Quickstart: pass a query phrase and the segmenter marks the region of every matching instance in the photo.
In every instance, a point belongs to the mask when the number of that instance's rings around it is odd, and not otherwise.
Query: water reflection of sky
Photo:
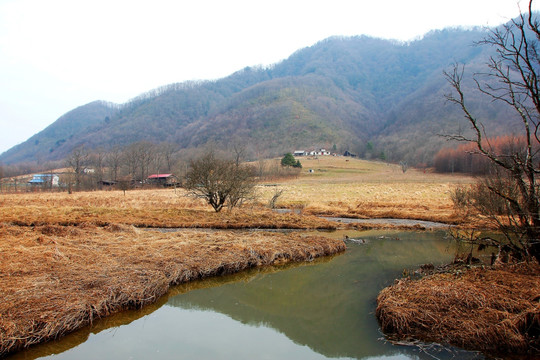
[[[225,315],[208,311],[189,310],[168,306],[164,306],[157,311],[128,325],[115,328],[90,336],[86,342],[64,353],[54,356],[55,359],[192,359],[326,359],[328,358],[315,352],[307,346],[297,344],[274,329],[264,326],[250,326],[234,320]],[[370,359],[410,359],[410,356],[396,355],[392,356],[371,357]]]
[[[256,269],[235,275],[186,284],[172,290],[168,299],[139,311],[122,313],[99,322],[92,328],[68,336],[63,340],[42,345],[33,350],[16,354],[15,359],[53,358],[58,359],[327,359],[431,359],[433,355],[441,359],[479,359],[483,357],[470,353],[441,352],[437,348],[432,355],[411,347],[394,346],[383,340],[374,315],[376,297],[379,291],[399,277],[404,268],[413,268],[426,262],[444,263],[451,259],[448,242],[443,233],[421,232],[363,232],[346,234],[351,238],[356,237],[363,239],[365,243],[349,242],[347,252],[334,258],[281,268]],[[344,238],[344,233],[334,232],[326,235]]]

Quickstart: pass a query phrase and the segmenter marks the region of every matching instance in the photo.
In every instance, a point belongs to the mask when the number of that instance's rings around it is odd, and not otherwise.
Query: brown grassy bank
[[[3,296],[0,306],[0,356],[32,344],[52,339],[91,323],[95,319],[129,308],[137,308],[155,301],[172,285],[204,277],[236,272],[251,267],[307,260],[344,251],[344,242],[316,236],[305,236],[295,233],[286,234],[253,232],[210,232],[190,230],[170,233],[142,230],[123,225],[112,225],[104,228],[88,225],[79,227],[48,225],[33,228],[2,224],[0,228],[0,290]]]
[[[71,194],[63,193],[39,193],[3,195],[0,199],[0,220],[11,224],[25,226],[35,226],[51,224],[68,226],[89,223],[101,226],[112,224],[127,224],[139,227],[240,229],[250,228],[288,229],[335,229],[336,225],[328,221],[312,216],[302,216],[295,214],[278,214],[262,207],[246,207],[232,211],[225,210],[220,213],[216,213],[202,201],[184,196],[185,192],[181,190],[139,190],[128,192],[126,196],[117,191],[112,192],[100,191]]]
[[[406,279],[397,281],[394,285],[383,289],[378,297],[376,315],[384,332],[396,340],[418,339],[452,345],[473,350],[477,350],[496,355],[523,355],[538,358],[540,353],[540,265],[521,265],[495,269],[475,269],[436,274],[414,281]]]

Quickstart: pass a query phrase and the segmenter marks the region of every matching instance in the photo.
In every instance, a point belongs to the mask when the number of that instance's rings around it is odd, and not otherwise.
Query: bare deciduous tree
[[[236,165],[235,161],[222,159],[218,158],[213,151],[209,151],[203,156],[197,160],[191,161],[189,170],[186,176],[186,188],[190,190],[195,196],[205,199],[214,209],[217,212],[221,211],[224,206],[228,205],[230,209],[239,204],[252,193],[254,186],[254,172],[252,168],[241,164]]]
[[[268,206],[269,208],[274,209],[276,208],[276,204],[278,199],[282,196],[285,190],[283,189],[275,189],[273,195],[269,201]]]
[[[232,152],[234,156],[234,160],[236,165],[238,165],[243,161],[245,157],[247,152],[245,144],[240,140],[242,139],[234,139],[231,146],[232,148]]]
[[[153,150],[154,146],[152,143],[145,141],[139,141],[131,144],[124,149],[124,162],[128,169],[128,174],[133,177],[133,178],[142,182],[147,178],[149,171],[150,164],[152,160]]]
[[[101,190],[102,182],[104,179],[104,172],[106,153],[103,148],[99,148],[94,151],[94,152],[90,157],[91,163],[93,166],[95,170],[94,176],[98,186]]]
[[[105,161],[109,169],[110,180],[117,181],[118,179],[119,172],[122,161],[122,149],[118,146],[114,146],[106,155]]]
[[[173,144],[169,143],[161,143],[160,146],[161,153],[163,157],[165,167],[167,172],[172,172],[173,164],[175,159],[174,159],[173,155],[177,149],[177,146]]]
[[[231,178],[231,191],[229,195],[228,207],[231,209],[238,205],[242,205],[243,202],[247,200],[252,200],[255,196],[254,185],[255,187],[255,178],[256,172],[254,167],[238,164],[237,164],[235,159],[234,165],[231,170],[232,171]]]
[[[73,169],[75,178],[75,188],[78,192],[80,190],[81,180],[84,170],[88,163],[89,155],[87,151],[83,145],[74,149],[66,159],[66,165]]]
[[[539,189],[536,178],[539,173],[537,152],[540,144],[539,132],[540,120],[540,24],[531,12],[533,0],[529,0],[529,14],[523,14],[506,25],[494,30],[478,44],[494,47],[495,53],[487,64],[489,71],[485,73],[474,74],[473,78],[479,91],[496,102],[501,102],[513,109],[517,119],[515,129],[523,140],[523,146],[517,146],[510,151],[500,152],[491,145],[488,139],[486,125],[471,112],[467,105],[463,85],[464,67],[456,64],[445,76],[454,90],[454,94],[446,95],[449,101],[460,106],[473,131],[473,135],[469,137],[462,134],[448,135],[448,138],[460,141],[473,142],[476,146],[476,152],[488,159],[493,166],[492,174],[476,185],[476,195],[469,198],[468,205],[476,207],[496,223],[505,236],[504,240],[494,242],[500,248],[506,246],[518,257],[533,258],[540,262],[540,216]]]

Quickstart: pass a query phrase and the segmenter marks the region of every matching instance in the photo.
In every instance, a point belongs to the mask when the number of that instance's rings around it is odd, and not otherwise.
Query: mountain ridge
[[[485,30],[475,29],[449,29],[432,31],[421,39],[405,43],[362,36],[329,38],[295,52],[287,59],[268,67],[247,67],[219,80],[170,84],[143,94],[121,105],[97,101],[79,107],[65,114],[44,130],[0,155],[0,161],[7,164],[35,160],[38,155],[44,160],[61,160],[77,147],[83,144],[89,149],[125,146],[137,141],[175,143],[178,149],[198,148],[209,143],[225,145],[233,137],[240,139],[254,152],[268,156],[277,155],[298,148],[320,145],[367,155],[366,143],[375,144],[377,152],[385,153],[386,158],[393,161],[405,159],[413,164],[428,163],[436,150],[444,145],[437,133],[449,132],[462,125],[460,110],[445,105],[444,93],[450,91],[442,72],[453,63],[462,62],[480,69],[489,54],[488,49],[471,45],[485,36]],[[488,111],[480,99],[472,98],[481,115],[489,116],[504,129],[504,120],[498,109]]]

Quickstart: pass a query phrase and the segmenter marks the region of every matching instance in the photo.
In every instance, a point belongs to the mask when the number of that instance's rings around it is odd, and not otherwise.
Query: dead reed
[[[392,339],[397,340],[418,339],[452,345],[473,350],[477,350],[496,355],[501,354],[519,354],[531,356],[540,356],[540,266],[536,265],[517,265],[494,269],[472,269],[465,271],[458,270],[451,273],[440,273],[415,281],[407,279],[398,280],[395,284],[382,290],[378,297],[376,315],[384,332]]]
[[[288,234],[240,231],[203,231],[187,230],[166,233],[139,229],[124,224],[113,224],[103,227],[87,224],[72,226],[47,225],[26,227],[4,224],[0,224],[0,290],[3,296],[0,306],[0,357],[9,353],[36,343],[54,339],[88,324],[94,320],[127,308],[138,308],[155,301],[168,290],[171,285],[211,276],[237,272],[251,267],[285,263],[291,261],[304,261],[344,251],[346,247],[342,241],[293,233]]]
[[[216,213],[198,199],[189,198],[180,190],[139,190],[128,192],[125,198],[121,192],[111,192],[101,191],[71,194],[63,193],[16,194],[1,196],[0,201],[0,221],[23,226],[36,226],[52,224],[68,226],[89,223],[100,226],[106,226],[110,224],[127,224],[140,227],[241,229],[250,228],[285,229],[335,229],[336,225],[328,221],[312,216],[302,216],[295,214],[278,214],[260,206],[245,207],[231,211],[224,210],[220,213]]]

